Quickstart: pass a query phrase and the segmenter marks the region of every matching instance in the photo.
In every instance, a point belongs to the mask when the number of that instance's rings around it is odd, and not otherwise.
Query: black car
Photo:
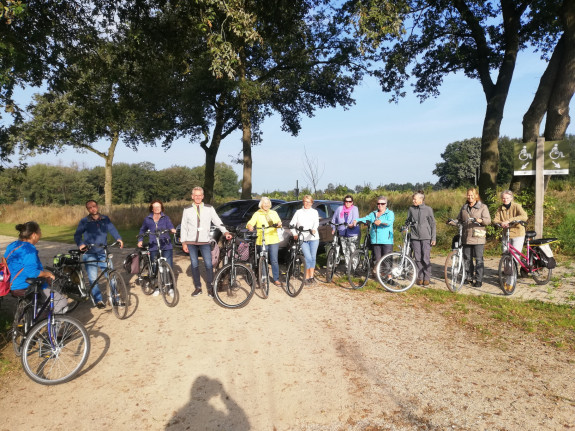
[[[337,208],[343,205],[342,201],[320,200],[315,200],[311,206],[318,211],[319,219],[319,230],[320,248],[333,240],[332,227],[328,224],[331,220],[333,215]],[[296,201],[286,202],[278,205],[272,208],[278,213],[284,228],[284,236],[280,243],[280,249],[287,247],[290,236],[289,225],[292,218],[297,210],[303,207],[303,201]]]
[[[216,208],[216,212],[224,224],[224,225],[245,228],[245,226],[252,216],[259,208],[259,204],[260,200],[252,199],[247,200],[236,200],[225,203]],[[212,225],[210,233],[210,237],[211,237],[218,241],[222,233]],[[174,237],[174,243],[181,246],[180,233],[181,225],[178,225]],[[272,207],[285,202],[286,201],[275,199],[271,199]]]

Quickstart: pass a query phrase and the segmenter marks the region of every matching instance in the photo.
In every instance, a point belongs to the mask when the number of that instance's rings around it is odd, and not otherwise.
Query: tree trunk
[[[240,51],[240,63],[238,76],[240,80],[240,115],[242,128],[243,173],[241,199],[252,199],[252,166],[251,143],[252,139],[251,120],[249,110],[249,106],[246,93],[246,84],[245,53],[242,48]]]
[[[204,177],[204,202],[212,204],[214,196],[215,175],[216,157],[222,140],[223,128],[225,123],[224,114],[224,97],[220,96],[215,107],[215,124],[213,133],[212,134],[211,143],[208,147],[207,143],[209,139],[207,132],[205,134],[205,140],[200,143],[206,154],[206,159]]]
[[[119,133],[116,131],[114,131],[111,143],[108,152],[104,157],[105,161],[105,183],[104,187],[105,203],[105,211],[109,213],[112,209],[112,169],[115,149],[119,140]]]

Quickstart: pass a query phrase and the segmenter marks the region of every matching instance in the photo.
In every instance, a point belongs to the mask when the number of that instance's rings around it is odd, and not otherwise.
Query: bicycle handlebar
[[[520,224],[524,226],[528,225],[527,224],[527,222],[519,220],[513,220],[508,222],[509,225],[513,225]],[[506,229],[508,229],[508,226],[507,228],[503,227],[500,223],[495,223],[494,226]]]

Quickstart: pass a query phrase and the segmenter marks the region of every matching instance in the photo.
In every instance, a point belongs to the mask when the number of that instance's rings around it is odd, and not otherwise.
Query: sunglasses
[[[377,205],[379,206],[380,205],[385,206],[383,205],[387,205],[387,203],[379,203],[378,201]]]
[[[353,201],[351,200],[346,200],[343,202],[348,203],[353,203]]]

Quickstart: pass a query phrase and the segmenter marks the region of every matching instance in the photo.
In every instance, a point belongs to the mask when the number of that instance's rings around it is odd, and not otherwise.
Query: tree
[[[396,100],[405,95],[403,88],[413,74],[415,91],[423,101],[430,96],[437,96],[444,76],[450,73],[462,72],[468,77],[480,81],[485,95],[486,108],[481,140],[481,165],[479,186],[483,193],[488,189],[495,189],[499,164],[498,138],[506,100],[519,51],[540,34],[536,31],[538,22],[528,21],[525,16],[533,0],[507,0],[480,2],[472,0],[410,0],[410,16],[414,29],[404,39],[382,46],[379,58],[386,65],[374,74],[379,77],[383,90],[392,93],[392,100]],[[410,64],[414,64],[411,74],[407,69]]]
[[[317,193],[317,187],[322,176],[324,172],[324,167],[319,168],[319,162],[317,158],[312,158],[307,154],[307,150],[304,148],[303,172],[305,177],[311,185],[315,196]]]
[[[439,176],[439,186],[447,188],[454,188],[471,185],[477,185],[480,164],[481,142],[481,138],[473,138],[462,141],[458,141],[448,144],[445,150],[440,156],[444,161],[436,164],[436,168],[433,170],[433,174]]]

